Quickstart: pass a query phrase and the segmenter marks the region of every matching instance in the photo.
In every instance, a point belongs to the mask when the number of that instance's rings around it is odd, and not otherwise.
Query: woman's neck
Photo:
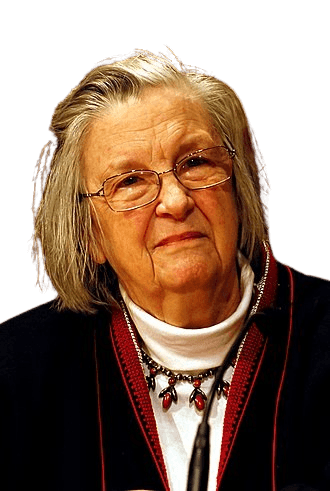
[[[224,357],[238,334],[247,315],[252,296],[254,274],[249,264],[242,259],[241,263],[242,267],[240,277],[240,294],[242,298],[231,312],[219,322],[215,322],[208,327],[204,327],[194,322],[192,328],[188,327],[184,329],[177,325],[165,322],[156,318],[134,303],[128,296],[121,285],[121,293],[142,340],[148,354],[159,363],[173,370],[198,370],[220,365]],[[201,309],[201,301],[196,305]]]

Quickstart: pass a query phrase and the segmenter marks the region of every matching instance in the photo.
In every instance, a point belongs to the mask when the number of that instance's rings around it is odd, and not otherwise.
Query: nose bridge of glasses
[[[169,174],[167,173],[173,172],[175,176],[175,168],[171,168],[165,171],[159,172],[155,172],[157,173],[159,177],[164,175],[165,174]]]
[[[162,177],[166,174],[168,174],[173,173],[176,186],[182,187],[185,189],[187,189],[185,185],[182,183],[177,174],[176,170],[177,170],[175,166],[167,170],[160,172],[156,172],[158,176],[160,187],[164,186],[161,178]]]

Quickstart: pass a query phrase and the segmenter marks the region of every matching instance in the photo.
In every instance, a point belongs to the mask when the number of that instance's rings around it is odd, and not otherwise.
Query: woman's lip
[[[205,237],[205,235],[200,232],[185,232],[185,233],[173,235],[165,238],[160,241],[155,247],[159,247],[173,243],[186,240],[188,239],[192,239]]]

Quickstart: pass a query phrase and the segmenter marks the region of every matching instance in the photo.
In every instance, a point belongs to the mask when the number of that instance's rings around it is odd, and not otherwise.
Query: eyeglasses
[[[176,178],[186,189],[193,190],[198,190],[210,188],[221,184],[229,180],[232,175],[232,160],[235,156],[236,152],[234,148],[229,149],[224,146],[216,146],[209,148],[200,150],[193,152],[175,164],[173,168],[162,172],[157,172],[153,170],[134,170],[109,177],[104,181],[100,190],[94,193],[81,194],[81,198],[90,198],[99,196],[103,196],[109,206],[113,211],[118,212],[133,210],[149,204],[156,200],[159,195],[161,187],[161,181],[160,176],[172,172]]]

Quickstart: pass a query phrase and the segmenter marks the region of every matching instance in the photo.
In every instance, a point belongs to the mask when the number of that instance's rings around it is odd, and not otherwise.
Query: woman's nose
[[[172,172],[166,172],[160,176],[161,182],[161,188],[159,196],[157,200],[156,214],[159,216],[171,216],[177,220],[183,220],[192,210],[195,204],[193,199],[190,194],[191,192],[180,183]]]

